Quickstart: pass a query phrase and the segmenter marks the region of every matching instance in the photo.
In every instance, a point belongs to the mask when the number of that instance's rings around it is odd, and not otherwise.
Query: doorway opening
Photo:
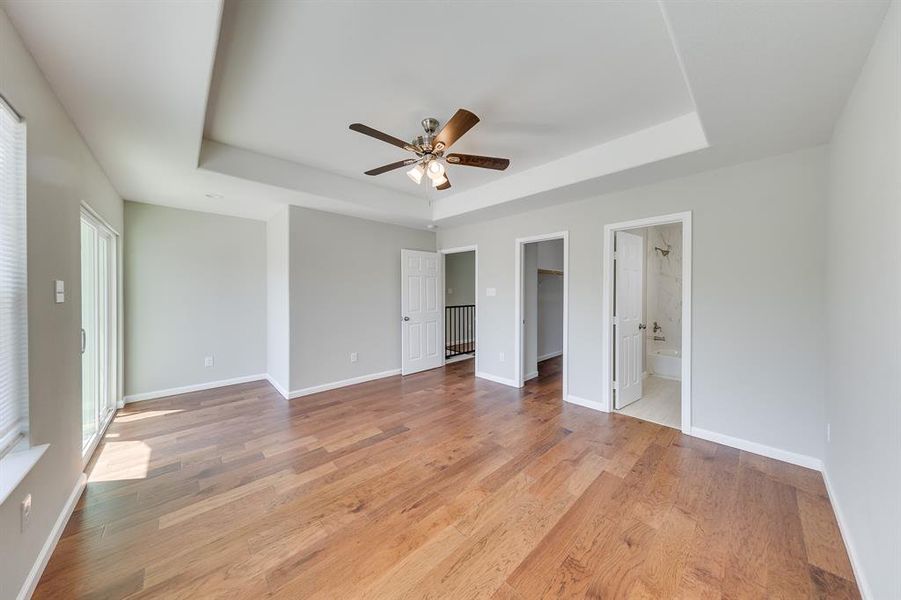
[[[560,399],[567,399],[568,261],[568,232],[560,232],[544,235],[517,239],[515,245],[516,258],[515,349],[515,384],[521,388],[529,381],[533,380],[544,386],[560,381]]]
[[[476,358],[477,354],[477,247],[454,248],[441,251],[444,261],[444,334],[445,364]]]
[[[605,241],[608,257],[604,289],[605,325],[604,347],[605,353],[606,408],[619,413],[690,432],[690,373],[691,339],[690,333],[691,247],[690,213],[686,213],[605,226]]]
[[[117,234],[105,223],[83,206],[80,223],[81,251],[81,350],[82,362],[82,448],[84,461],[89,459],[116,410],[118,393],[118,261]]]

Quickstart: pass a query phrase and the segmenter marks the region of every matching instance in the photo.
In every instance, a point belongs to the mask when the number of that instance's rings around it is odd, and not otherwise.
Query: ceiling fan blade
[[[464,154],[453,153],[445,157],[448,163],[453,164],[498,170],[504,170],[509,166],[510,160],[505,158],[501,158]]]
[[[441,190],[445,190],[450,188],[451,184],[447,175],[447,173],[445,173],[446,182],[437,187],[436,189],[440,191]]]
[[[437,135],[433,144],[436,151],[444,150],[448,148],[474,126],[479,122],[479,118],[470,111],[463,109],[458,109],[458,111],[447,121],[442,129]]]
[[[374,176],[400,168],[417,162],[418,159],[407,159],[395,162],[365,172],[366,175]]]
[[[418,151],[410,144],[402,140],[359,123],[354,123],[349,126],[349,129],[363,134],[412,152]]]

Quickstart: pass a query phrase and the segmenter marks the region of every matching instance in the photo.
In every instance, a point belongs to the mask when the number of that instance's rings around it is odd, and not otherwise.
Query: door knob
[[[410,317],[408,316],[404,316],[403,319],[403,321],[410,321]]]
[[[641,322],[638,326],[639,331],[640,330],[643,330],[647,328],[647,325],[645,324],[641,324]]]

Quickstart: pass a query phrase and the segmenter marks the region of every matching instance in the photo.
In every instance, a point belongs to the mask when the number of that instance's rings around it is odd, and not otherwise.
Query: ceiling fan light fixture
[[[417,164],[411,170],[407,171],[407,175],[416,185],[420,184],[423,176],[425,172],[425,170],[421,164]]]
[[[439,177],[432,177],[431,180],[433,188],[436,188],[447,183],[448,179],[444,174]]]
[[[433,160],[429,161],[427,167],[428,176],[434,180],[439,179],[444,177],[445,172],[445,168],[443,164],[434,158]]]

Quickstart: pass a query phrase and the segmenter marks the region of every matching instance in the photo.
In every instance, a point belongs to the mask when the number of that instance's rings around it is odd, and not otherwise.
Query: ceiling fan
[[[388,164],[365,172],[366,175],[374,176],[406,166],[413,165],[407,174],[416,184],[420,184],[424,174],[431,180],[432,187],[438,190],[445,190],[451,187],[447,174],[446,164],[467,166],[499,170],[505,170],[509,164],[509,159],[454,153],[444,155],[447,149],[475,125],[479,122],[479,118],[469,110],[459,109],[437,134],[439,120],[430,117],[423,119],[421,123],[425,133],[415,138],[409,143],[359,123],[350,124],[350,129],[396,146],[413,153],[415,157]]]

